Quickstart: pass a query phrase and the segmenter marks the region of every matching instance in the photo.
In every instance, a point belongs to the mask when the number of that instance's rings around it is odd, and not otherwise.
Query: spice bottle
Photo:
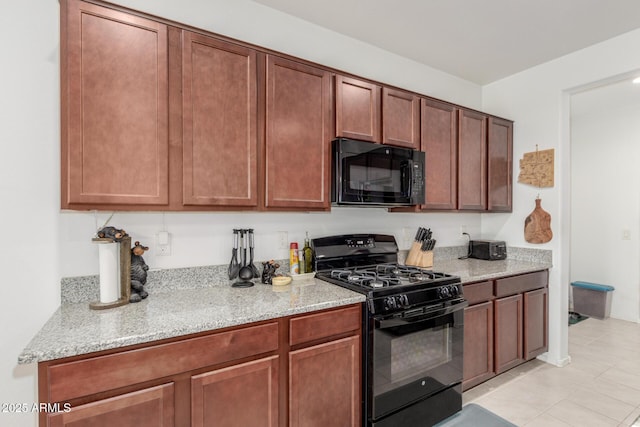
[[[297,242],[293,242],[291,243],[290,244],[290,273],[293,274],[299,274],[299,269],[298,250],[298,246]]]

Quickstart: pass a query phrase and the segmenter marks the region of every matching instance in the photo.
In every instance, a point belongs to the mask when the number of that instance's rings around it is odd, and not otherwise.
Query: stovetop
[[[462,299],[462,287],[459,277],[445,273],[436,272],[416,267],[406,266],[396,263],[387,263],[368,266],[320,271],[316,274],[317,278],[352,290],[366,295],[368,308],[371,314],[384,314],[393,313],[430,305],[442,305]]]
[[[462,300],[462,288],[459,277],[417,267],[401,265],[397,261],[398,247],[394,236],[375,234],[348,234],[312,239],[312,245],[315,256],[316,278],[365,294],[367,298],[367,304],[370,314],[383,313],[394,313],[416,308],[446,304]]]

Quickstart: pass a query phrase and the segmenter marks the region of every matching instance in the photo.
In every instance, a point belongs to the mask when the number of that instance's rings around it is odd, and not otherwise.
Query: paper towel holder
[[[119,245],[119,253],[120,269],[119,285],[120,297],[116,300],[112,302],[106,302],[96,301],[89,304],[89,308],[96,310],[102,310],[116,307],[128,304],[131,292],[131,237],[126,235],[119,241],[115,243]],[[104,237],[106,238],[92,238],[92,242],[99,244],[114,243],[114,239]]]

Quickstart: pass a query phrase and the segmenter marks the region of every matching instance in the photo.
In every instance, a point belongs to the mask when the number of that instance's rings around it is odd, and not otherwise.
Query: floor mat
[[[579,314],[580,313],[570,311],[569,314],[569,326],[577,323],[581,321],[589,318],[588,316]]]
[[[476,404],[471,403],[464,406],[461,411],[457,413],[437,424],[433,427],[517,427],[517,426],[482,407]]]

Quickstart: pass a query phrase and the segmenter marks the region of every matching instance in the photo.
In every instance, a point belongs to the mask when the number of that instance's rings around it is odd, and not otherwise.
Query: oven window
[[[406,335],[395,336],[391,333],[383,331],[376,336],[376,354],[380,356],[376,361],[375,371],[380,388],[384,389],[386,385],[398,384],[407,379],[422,375],[432,369],[452,361],[452,346],[450,330],[448,326],[442,326],[435,328],[416,332]]]

